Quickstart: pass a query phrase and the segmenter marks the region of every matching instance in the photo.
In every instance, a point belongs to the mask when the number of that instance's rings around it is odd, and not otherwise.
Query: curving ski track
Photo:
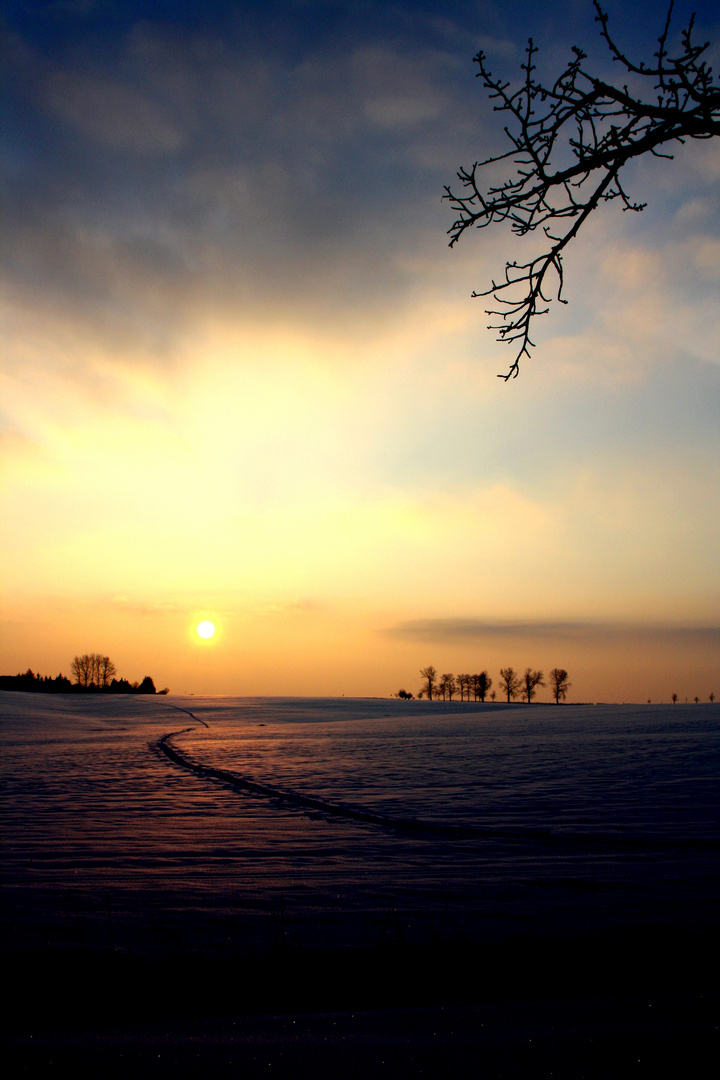
[[[333,817],[367,823],[397,832],[459,840],[476,838],[495,839],[587,848],[610,848],[628,850],[702,849],[720,849],[720,839],[666,839],[638,836],[556,834],[549,829],[503,828],[435,823],[413,819],[390,817],[355,805],[330,801],[249,779],[230,771],[196,763],[179,752],[171,743],[171,739],[194,730],[189,727],[180,730],[166,733],[155,745],[156,749],[175,765],[197,776],[219,781],[238,791],[248,792],[326,814]],[[171,705],[166,706],[185,713],[208,729],[208,724],[186,709]]]

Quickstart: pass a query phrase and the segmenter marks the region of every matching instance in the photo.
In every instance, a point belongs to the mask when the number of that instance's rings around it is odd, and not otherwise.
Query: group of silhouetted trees
[[[34,673],[30,668],[25,673],[9,676],[10,675],[0,676],[0,690],[6,690],[25,691],[45,693],[69,693],[74,689],[71,682],[66,676],[59,674],[54,678]]]
[[[672,693],[671,698],[673,704],[677,703],[678,699],[678,693]],[[713,691],[709,695],[708,699],[711,704],[715,702],[715,696]],[[701,699],[697,695],[692,698],[692,700],[695,704],[699,703]],[[687,703],[687,696],[684,701]]]
[[[71,663],[71,671],[76,681],[74,689],[94,692],[153,694],[157,693],[152,677],[146,675],[140,684],[136,681],[131,683],[125,678],[116,678],[117,668],[113,661],[107,656],[101,653],[75,655]],[[167,688],[160,693],[168,693]]]
[[[109,657],[99,653],[76,655],[71,662],[71,671],[78,685],[86,689],[93,687],[97,689],[104,689],[109,686],[117,672],[116,666]]]
[[[423,683],[417,697],[432,700],[452,700],[456,693],[461,700],[485,702],[488,695],[493,702],[496,698],[496,691],[492,690],[493,681],[486,670],[476,674],[439,674],[432,665],[420,670]],[[510,667],[500,669],[499,689],[509,702],[519,697],[527,703],[531,703],[539,686],[546,686],[543,672],[528,667],[522,675]],[[567,670],[555,667],[549,674],[549,684],[556,703],[565,700],[570,683]],[[414,695],[402,689],[395,696],[407,700],[412,699]]]
[[[42,676],[29,669],[23,674],[12,676],[0,676],[0,689],[48,693],[84,693],[91,692],[145,694],[168,694],[169,688],[157,691],[152,678],[146,675],[141,682],[131,682],[124,678],[116,678],[117,670],[115,665],[109,657],[101,653],[75,655],[71,663],[71,671],[75,682],[60,674],[54,679],[49,676]]]
[[[418,697],[426,697],[430,700],[452,700],[456,692],[462,700],[479,700],[484,702],[492,686],[492,681],[486,670],[476,674],[465,673],[456,675],[449,673],[438,675],[437,671],[432,665],[419,671],[424,681],[422,687],[418,693]],[[401,697],[412,698],[412,694],[402,691],[397,695]]]

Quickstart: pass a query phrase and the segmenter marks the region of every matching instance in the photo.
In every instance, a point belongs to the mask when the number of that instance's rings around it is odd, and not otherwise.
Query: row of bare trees
[[[117,672],[116,666],[109,657],[98,653],[92,653],[74,657],[71,663],[71,672],[78,685],[86,688],[93,686],[100,688],[107,687]]]
[[[459,694],[461,700],[477,700],[484,702],[492,686],[492,680],[485,670],[477,674],[464,674],[454,675],[450,673],[439,675],[434,667],[430,666],[420,671],[423,681],[423,686],[417,697],[425,696],[430,699],[452,700],[455,694]]]
[[[671,698],[673,704],[677,703],[678,699],[678,693],[672,693]],[[714,692],[711,692],[708,699],[711,704],[715,702],[715,697]],[[701,699],[696,694],[692,699],[697,705]],[[685,700],[686,704],[688,700],[686,696]]]
[[[452,700],[455,693],[459,694],[460,700],[472,700],[485,702],[487,695],[494,701],[497,693],[490,690],[494,682],[485,669],[480,674],[440,674],[432,665],[420,670],[423,683],[417,697],[425,697],[430,700]],[[500,668],[499,688],[509,703],[519,697],[529,704],[535,698],[538,687],[547,685],[542,671],[528,667],[523,674],[517,673],[513,667]],[[570,683],[567,670],[554,667],[549,674],[549,684],[556,703],[566,698]],[[398,693],[399,697],[408,698],[412,696],[403,690]]]

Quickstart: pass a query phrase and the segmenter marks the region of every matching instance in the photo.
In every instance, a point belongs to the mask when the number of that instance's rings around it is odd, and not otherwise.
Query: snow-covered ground
[[[308,946],[376,943],[394,935],[416,943],[444,937],[499,941],[523,933],[546,935],[660,923],[702,929],[713,925],[717,901],[717,858],[720,835],[720,706],[489,706],[369,699],[232,699],[47,696],[4,692],[0,697],[3,784],[4,948],[111,948],[156,954],[178,950],[249,952],[282,939]],[[170,732],[171,758],[157,745]]]

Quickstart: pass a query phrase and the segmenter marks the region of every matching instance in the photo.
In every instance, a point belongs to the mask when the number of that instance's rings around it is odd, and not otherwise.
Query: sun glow
[[[215,625],[211,622],[206,620],[199,623],[197,627],[197,632],[200,637],[204,639],[211,639],[215,633]]]

